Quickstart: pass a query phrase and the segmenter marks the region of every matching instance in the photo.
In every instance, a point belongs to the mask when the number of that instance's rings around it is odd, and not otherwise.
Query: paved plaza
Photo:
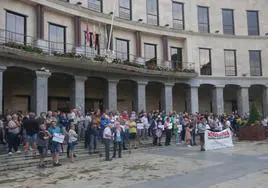
[[[171,187],[200,188],[233,188],[237,187],[250,188],[268,188],[268,141],[262,142],[240,142],[235,144],[234,148],[230,148],[204,152],[200,152],[198,147],[187,148],[183,146],[157,147],[145,148],[136,150],[131,153],[125,152],[122,159],[116,159],[110,162],[103,162],[101,158],[96,158],[78,161],[74,164],[66,163],[61,167],[41,170],[34,167],[18,170],[0,172],[0,188],[16,187],[39,188],[43,187],[50,188],[100,188],[119,187],[142,188],[167,188]]]

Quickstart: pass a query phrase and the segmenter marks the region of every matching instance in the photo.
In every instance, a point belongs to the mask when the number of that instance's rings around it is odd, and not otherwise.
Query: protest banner
[[[233,147],[232,134],[231,130],[229,128],[219,132],[215,132],[207,130],[205,133],[205,148],[206,150],[221,149],[219,148]]]

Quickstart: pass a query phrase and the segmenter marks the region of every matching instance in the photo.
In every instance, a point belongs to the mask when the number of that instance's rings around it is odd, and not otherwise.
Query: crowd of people
[[[73,109],[68,112],[56,111],[51,111],[41,113],[38,117],[32,112],[24,115],[20,112],[6,115],[0,119],[0,142],[7,145],[9,155],[22,152],[18,149],[22,147],[25,157],[31,155],[36,156],[38,151],[40,162],[39,167],[44,169],[45,165],[44,161],[49,151],[52,157],[54,166],[60,166],[59,159],[59,154],[63,152],[66,146],[68,156],[73,163],[76,156],[75,149],[77,142],[84,142],[84,147],[88,150],[89,154],[100,152],[100,145],[104,143],[105,149],[105,160],[109,161],[113,158],[120,157],[122,157],[122,150],[128,150],[135,149],[140,145],[142,140],[147,140],[151,137],[153,146],[168,146],[172,144],[184,144],[188,147],[196,146],[196,136],[200,135],[200,141],[201,151],[205,151],[204,146],[204,134],[207,129],[214,131],[221,131],[227,128],[231,128],[235,135],[239,129],[239,122],[242,118],[235,113],[227,116],[223,114],[219,116],[207,113],[201,114],[175,113],[177,112],[167,113],[160,111],[154,111],[149,113],[143,112],[138,113],[134,112],[129,113],[126,111],[119,113],[105,113],[98,110],[92,112],[88,112],[84,115],[78,109]],[[110,156],[110,149],[111,145],[113,150],[111,158]]]

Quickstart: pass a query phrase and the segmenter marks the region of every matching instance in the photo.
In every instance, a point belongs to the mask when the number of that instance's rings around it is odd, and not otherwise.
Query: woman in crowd
[[[8,152],[10,156],[12,153],[12,148],[15,153],[20,153],[19,149],[18,151],[18,147],[20,144],[20,137],[21,125],[18,119],[18,115],[16,114],[11,115],[13,116],[9,116],[7,117],[8,125]]]
[[[137,128],[135,120],[136,119],[136,115],[133,111],[131,115],[131,116],[128,122],[127,123],[127,124],[129,128],[129,137],[130,141],[129,145],[129,149],[132,149],[133,145],[134,145],[135,150],[137,147],[136,143],[137,135]]]
[[[172,127],[173,127],[170,117],[167,117],[165,121],[165,124],[164,124],[166,136],[165,145],[168,146],[170,145],[172,133]]]

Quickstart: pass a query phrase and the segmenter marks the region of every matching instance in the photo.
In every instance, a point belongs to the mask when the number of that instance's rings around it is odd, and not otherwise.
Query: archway
[[[264,113],[264,109],[263,102],[264,98],[262,97],[264,97],[263,93],[265,88],[263,85],[251,85],[251,87],[249,89],[249,104],[251,107],[251,104],[255,104],[259,112],[262,114]]]
[[[204,84],[200,85],[200,86],[198,90],[199,104],[199,111],[200,113],[209,112],[213,112],[213,103],[212,105],[213,96],[212,94],[214,86],[209,84]]]
[[[176,83],[173,88],[173,109],[177,112],[181,112],[190,111],[190,98],[189,94],[190,90],[190,86],[184,83]]]
[[[15,112],[20,111],[23,113],[31,111],[34,111],[34,90],[35,72],[32,70],[24,68],[16,67],[9,67],[4,71],[3,76],[3,107],[4,113]]]
[[[224,112],[228,114],[232,114],[232,113],[237,111],[238,109],[238,105],[237,94],[240,87],[241,86],[229,84],[225,86],[223,91],[224,101]]]
[[[74,80],[72,75],[70,75],[63,73],[52,73],[48,80],[48,109],[51,110],[57,110],[68,111],[72,108],[71,99],[71,98],[73,94],[73,86]]]
[[[146,87],[146,103],[147,111],[149,112],[155,110],[162,110],[163,108],[164,101],[163,98],[163,93],[164,85],[162,83],[156,82],[149,82]]]
[[[87,81],[86,79],[85,90],[85,110],[88,111],[94,111],[98,109],[99,109],[102,111],[106,110],[107,106],[107,93],[108,83],[106,79],[98,77],[88,77]]]
[[[138,110],[137,109],[137,84],[135,81],[129,80],[120,80],[118,84],[117,85],[117,108],[120,112],[121,111],[127,110],[129,112]]]

